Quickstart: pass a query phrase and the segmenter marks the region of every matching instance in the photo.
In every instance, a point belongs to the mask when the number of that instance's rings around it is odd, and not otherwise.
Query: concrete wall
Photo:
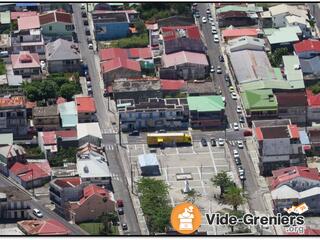
[[[46,25],[42,25],[42,33],[43,35],[60,37],[62,38],[66,37],[69,39],[71,35],[72,37],[72,33],[74,30],[74,25],[72,24],[67,24],[59,22],[54,22],[56,23],[51,23]],[[67,27],[68,25],[68,29],[67,31]]]
[[[127,69],[121,68],[119,69],[118,69],[104,73],[103,74],[103,79],[106,85],[109,86],[110,86],[115,79],[124,78],[137,78],[141,77],[141,72],[139,71],[135,71]]]
[[[105,41],[123,38],[127,37],[129,33],[129,23],[125,22],[120,22],[118,23],[94,23],[95,33],[95,39],[98,41]],[[103,30],[99,32],[96,30],[101,29]]]
[[[64,61],[50,61],[50,59],[47,63],[48,65],[48,69],[49,73],[69,72],[79,72],[81,68],[80,60],[69,60],[73,62],[70,64],[66,64],[66,62]]]

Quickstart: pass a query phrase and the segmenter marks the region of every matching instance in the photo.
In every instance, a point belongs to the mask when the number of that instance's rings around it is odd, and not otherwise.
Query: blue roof
[[[301,130],[303,131],[299,131],[300,140],[302,145],[309,145],[310,143],[309,138],[305,130]]]
[[[39,3],[35,3],[27,2],[25,3],[16,3],[16,6],[19,7],[29,7],[38,6],[41,4]]]
[[[159,163],[157,159],[156,154],[150,153],[148,154],[143,154],[138,156],[138,159],[140,167],[153,166],[159,166]]]
[[[308,59],[299,58],[300,62],[301,68],[303,73],[308,74],[320,75],[320,56],[318,56]]]
[[[78,116],[77,111],[76,104],[73,100],[72,102],[68,102],[59,104],[58,107],[60,115],[62,122],[62,127],[75,127],[78,123]]]

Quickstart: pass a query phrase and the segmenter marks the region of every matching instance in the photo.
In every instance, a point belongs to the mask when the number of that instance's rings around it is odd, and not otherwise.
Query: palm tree
[[[214,186],[216,186],[220,187],[220,198],[222,198],[224,194],[226,188],[228,188],[231,184],[232,186],[232,181],[230,177],[228,175],[226,171],[221,171],[223,172],[220,172],[211,179],[212,183],[213,181]]]
[[[245,201],[245,199],[242,193],[243,193],[243,190],[234,185],[227,187],[227,189],[225,195],[225,202],[230,205],[233,206],[233,210],[236,211],[237,211],[238,206],[244,203]]]

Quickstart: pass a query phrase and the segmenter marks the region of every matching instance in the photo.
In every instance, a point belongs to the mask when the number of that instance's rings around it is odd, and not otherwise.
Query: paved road
[[[97,69],[95,57],[93,50],[89,50],[87,45],[86,38],[84,31],[83,21],[81,15],[80,3],[74,3],[72,4],[74,15],[75,25],[79,41],[80,49],[83,60],[88,65],[89,73],[92,83],[93,92],[97,108],[97,114],[100,127],[103,132],[107,132],[112,129],[111,118],[111,113],[107,111],[107,108],[101,87],[101,80],[100,75]],[[120,160],[117,153],[117,149],[115,145],[116,141],[115,134],[110,131],[110,134],[103,134],[103,145],[114,145],[113,150],[107,150],[107,155],[109,162],[109,168],[113,175],[113,179],[112,181],[115,198],[124,200],[124,209],[125,215],[120,218],[121,222],[128,224],[128,230],[125,234],[135,235],[139,235],[140,231],[136,215],[132,203],[123,170],[120,164]]]
[[[239,151],[243,166],[246,171],[246,175],[245,188],[249,195],[249,205],[252,211],[267,212],[266,208],[263,202],[263,198],[255,175],[254,167],[245,149]],[[204,16],[206,16],[206,11],[209,6],[208,3],[199,3],[198,7],[201,16],[199,19],[202,31],[206,41],[208,49],[208,53],[211,63],[215,66],[220,65],[225,73],[226,69],[224,64],[219,62],[218,56],[221,55],[221,49],[220,44],[214,43],[213,39],[213,35],[211,31],[211,23],[202,24],[201,19]],[[237,105],[241,105],[240,104],[239,100],[236,101],[231,98],[227,84],[224,78],[224,74],[219,75],[216,74],[218,85],[226,99],[226,113],[228,120],[228,124],[238,122],[239,119],[236,110]],[[230,153],[234,149],[230,145]],[[213,14],[213,18],[216,19],[214,15]],[[234,81],[233,82],[233,86],[235,86]],[[227,59],[224,60],[227,61]]]
[[[314,16],[316,20],[316,24],[319,29],[320,27],[320,4],[315,2],[313,3],[308,3],[305,5],[309,6],[310,10],[310,12],[312,15],[313,16]]]
[[[67,221],[54,212],[45,207],[36,199],[32,197],[33,198],[29,201],[29,205],[31,209],[30,211],[35,208],[39,209],[43,214],[43,218],[41,219],[56,219],[66,227],[71,230],[71,235],[88,235],[88,233],[81,229],[78,225],[72,224]],[[18,186],[7,179],[7,178],[2,175],[0,175],[0,186],[3,187],[11,188],[15,188]],[[22,192],[26,192],[25,190],[21,190]],[[22,187],[18,187],[19,190]],[[24,194],[28,195],[27,193]]]

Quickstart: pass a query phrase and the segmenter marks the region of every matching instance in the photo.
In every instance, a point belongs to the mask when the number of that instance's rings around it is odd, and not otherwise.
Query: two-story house
[[[23,219],[28,219],[29,217],[30,205],[31,197],[17,188],[18,187],[0,187],[0,219],[4,221],[4,220]]]
[[[93,122],[97,120],[96,115],[96,107],[94,98],[89,96],[84,96],[82,97],[80,96],[75,98],[75,102],[77,106],[78,118],[78,122],[80,123],[89,122]]]
[[[143,130],[150,131],[163,129],[174,130],[183,129],[187,129],[189,125],[189,115],[187,103],[187,99],[171,98],[164,99],[160,98],[151,98],[146,101],[135,104],[133,99],[132,104],[118,109],[121,122],[121,130],[125,132],[135,130]]]
[[[43,39],[40,27],[39,17],[38,15],[34,15],[32,16],[23,16],[19,18],[18,19],[18,29],[17,31],[13,31],[11,35],[11,44],[13,53],[17,54],[21,51],[30,51],[31,53],[35,53],[44,54],[45,51],[44,46],[44,39]]]
[[[81,67],[80,59],[81,61],[80,51],[78,46],[76,43],[59,38],[53,42],[48,43],[46,46],[46,57],[48,69],[49,74],[50,73],[67,72],[76,72],[80,71],[80,65]]]
[[[12,54],[11,57],[12,67],[14,75],[20,75],[24,78],[29,78],[33,76],[39,76],[41,73],[40,59],[38,54],[36,53],[31,53],[28,51],[22,51],[18,54]]]
[[[259,164],[260,174],[264,176],[270,176],[273,170],[276,170],[284,167],[297,166],[306,166],[305,155],[300,139],[299,130],[296,125],[292,125],[290,120],[285,119],[281,120],[268,120],[252,121],[253,137],[258,150],[257,152],[259,160]]]
[[[0,147],[0,172],[6,176],[10,175],[9,174],[9,170],[14,164],[18,162],[25,163],[26,161],[26,153],[23,147],[16,145],[6,145],[8,146],[4,146]]]
[[[55,11],[51,11],[40,15],[39,16],[40,25],[42,29],[42,34],[46,37],[53,39],[62,38],[70,40],[72,39],[72,33],[74,30],[73,18],[72,14],[56,10]]]
[[[0,98],[0,132],[3,133],[7,133],[9,132],[14,134],[14,137],[26,135],[28,130],[28,125],[26,107],[26,101],[25,97],[21,96],[6,96],[8,97],[4,97]]]
[[[52,106],[40,107],[34,107],[32,111],[32,114],[33,124],[36,129],[40,131],[45,130],[57,130],[60,126],[60,120],[57,105],[50,105]]]

